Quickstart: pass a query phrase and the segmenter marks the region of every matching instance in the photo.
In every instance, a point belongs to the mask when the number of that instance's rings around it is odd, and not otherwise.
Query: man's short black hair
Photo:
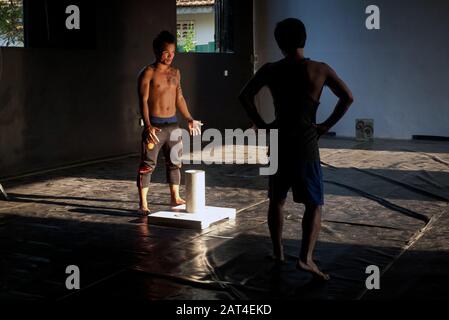
[[[165,31],[160,32],[157,36],[153,41],[153,47],[154,51],[156,54],[160,54],[163,50],[164,43],[165,44],[174,44],[176,43],[176,39],[174,35],[168,31],[164,30]]]
[[[281,50],[288,53],[293,51],[299,48],[304,48],[305,44],[307,38],[306,29],[302,21],[298,19],[294,18],[289,18],[284,20],[277,23],[274,34],[276,41],[278,45]]]

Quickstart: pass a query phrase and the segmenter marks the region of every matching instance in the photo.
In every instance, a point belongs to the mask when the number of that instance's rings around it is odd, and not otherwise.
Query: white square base
[[[181,228],[198,229],[202,230],[208,228],[211,224],[228,219],[235,219],[236,215],[236,209],[232,208],[214,207],[206,206],[204,210],[194,213],[187,213],[185,210],[185,205],[181,205],[171,209],[174,211],[161,211],[154,213],[148,215],[148,223],[157,225],[177,227]]]

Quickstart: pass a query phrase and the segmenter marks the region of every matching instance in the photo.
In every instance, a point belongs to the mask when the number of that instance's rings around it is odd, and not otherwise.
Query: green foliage
[[[177,35],[178,39],[182,39],[181,43],[180,44],[183,52],[186,52],[195,51],[195,47],[196,43],[195,38],[195,32],[193,28],[194,27],[190,27],[187,32],[186,36],[183,40],[181,34],[178,30]]]
[[[23,28],[23,19],[22,0],[0,0],[0,40],[3,40],[4,44],[2,44],[8,46],[15,45],[19,45],[23,44],[24,39]]]

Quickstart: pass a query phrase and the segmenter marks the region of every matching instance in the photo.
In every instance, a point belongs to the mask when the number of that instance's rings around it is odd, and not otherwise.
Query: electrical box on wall
[[[356,140],[359,141],[369,141],[373,140],[374,136],[374,120],[372,119],[356,119],[356,124],[355,128],[356,132]]]

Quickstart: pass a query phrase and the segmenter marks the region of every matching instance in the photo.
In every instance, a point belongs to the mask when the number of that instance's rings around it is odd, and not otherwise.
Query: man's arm
[[[150,139],[153,143],[157,143],[159,140],[156,135],[157,130],[159,129],[152,127],[149,117],[149,107],[148,102],[150,91],[150,85],[154,70],[150,67],[148,67],[144,70],[143,70],[139,76],[138,82],[138,86],[139,106],[141,116],[144,122],[147,138],[150,142]]]
[[[326,132],[336,124],[343,116],[347,111],[354,100],[352,94],[350,90],[344,82],[340,79],[336,73],[332,68],[325,64],[326,72],[326,78],[325,83],[331,90],[339,99],[331,115],[322,123],[317,125],[320,132],[322,134]]]
[[[177,70],[178,86],[177,84],[176,95],[176,105],[178,109],[181,114],[188,122],[189,130],[191,134],[195,135],[199,135],[201,132],[201,127],[203,124],[199,121],[194,120],[189,111],[187,105],[186,101],[183,95],[181,84],[181,77],[180,72],[181,71]]]
[[[139,105],[141,116],[144,122],[145,127],[152,127],[149,119],[149,109],[148,102],[150,91],[150,82],[152,78],[154,72],[152,68],[148,67],[144,70],[143,70],[139,76],[138,83],[138,87]]]
[[[267,127],[267,125],[258,112],[254,101],[255,97],[262,87],[266,85],[266,69],[268,65],[266,64],[258,70],[254,76],[245,86],[242,90],[239,96],[239,100],[245,109],[248,115],[255,126],[262,129]]]

